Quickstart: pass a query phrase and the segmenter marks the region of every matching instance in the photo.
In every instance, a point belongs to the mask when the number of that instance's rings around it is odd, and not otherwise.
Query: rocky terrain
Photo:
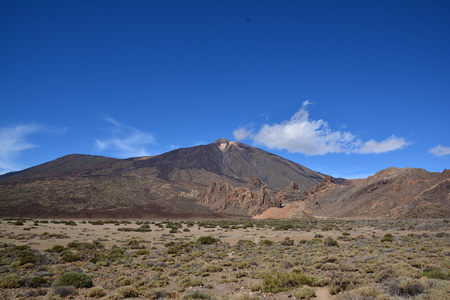
[[[231,142],[225,139],[220,139],[211,144],[174,150],[157,156],[123,159],[74,154],[65,156],[50,162],[18,172],[6,174],[0,177],[0,215],[18,217],[103,217],[120,218],[143,217],[177,217],[181,218],[194,217],[205,218],[224,217],[215,210],[198,202],[198,197],[211,183],[218,182],[222,185],[228,184],[234,188],[244,187],[252,176],[258,177],[265,186],[264,191],[283,189],[296,181],[300,189],[305,190],[320,182],[325,175],[315,172],[297,164],[262,150],[237,142]],[[235,209],[237,213],[247,215],[248,208],[243,210]],[[251,211],[260,212],[260,208],[254,207]]]
[[[276,191],[265,185],[256,177],[251,177],[248,186],[234,188],[229,183],[219,182],[212,183],[203,191],[199,197],[199,202],[208,206],[216,211],[234,214],[254,215],[262,213],[265,210],[271,207],[281,207],[282,203],[281,199],[276,199]]]
[[[222,213],[235,214],[244,214],[253,216],[261,213],[270,208],[280,208],[285,204],[290,202],[301,201],[304,191],[301,191],[297,183],[292,182],[291,185],[281,190],[271,188],[265,185],[255,176],[250,178],[249,182],[247,186],[234,188],[228,183],[218,182],[211,183],[199,196],[199,203],[206,205],[214,210]]]
[[[395,168],[390,168],[381,171],[372,176],[360,181],[355,185],[344,185],[336,183],[332,177],[326,177],[321,183],[302,193],[301,198],[280,209],[271,209],[256,218],[287,218],[305,213],[315,216],[341,218],[345,217],[358,218],[448,218],[450,214],[450,171],[445,169],[442,173],[428,172],[422,169],[407,168],[403,169]]]

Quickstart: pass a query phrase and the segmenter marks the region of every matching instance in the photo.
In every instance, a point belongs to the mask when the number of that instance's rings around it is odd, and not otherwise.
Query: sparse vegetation
[[[142,221],[130,223],[108,220],[103,222],[105,227],[94,226],[106,233],[102,236],[93,236],[91,231],[73,226],[65,231],[56,228],[67,228],[63,221],[45,223],[38,221],[41,227],[51,223],[54,228],[45,228],[49,234],[24,234],[19,226],[14,234],[6,230],[0,233],[0,288],[12,298],[38,298],[47,294],[52,297],[120,299],[134,297],[153,299],[163,298],[190,299],[204,299],[198,297],[210,297],[214,299],[258,299],[272,292],[278,300],[293,297],[300,299],[314,299],[314,290],[310,287],[324,287],[339,300],[404,298],[417,299],[444,299],[450,284],[449,269],[450,265],[447,234],[450,224],[440,221],[380,220],[365,221],[335,220],[299,220],[279,221],[275,220],[203,221],[199,230],[194,222],[157,222]],[[119,231],[106,227],[110,224],[122,224],[127,228],[156,229],[152,232]],[[57,234],[73,237],[66,242],[56,238]],[[13,221],[1,222],[0,226],[15,226]],[[41,246],[42,252],[34,248],[40,242],[49,243]],[[174,227],[178,229],[176,234],[169,234]],[[324,234],[322,227],[332,228]],[[110,232],[118,233],[117,237],[109,236]],[[381,240],[385,238],[392,238],[392,242]],[[342,234],[351,230],[351,235]],[[191,231],[183,231],[189,227]]]

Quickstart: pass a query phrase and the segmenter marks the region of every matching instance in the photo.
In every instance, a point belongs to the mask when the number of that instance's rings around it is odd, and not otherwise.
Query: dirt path
[[[313,298],[315,299],[320,300],[332,300],[336,298],[328,293],[328,287],[320,287],[318,288],[314,288],[314,289],[316,293],[317,298]]]

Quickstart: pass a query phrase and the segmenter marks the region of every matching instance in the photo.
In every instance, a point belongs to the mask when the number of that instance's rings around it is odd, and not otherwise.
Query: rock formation
[[[247,186],[243,187],[232,187],[229,183],[221,182],[217,183],[215,182],[210,184],[201,194],[199,198],[199,202],[206,205],[216,211],[224,213],[243,215],[253,215],[258,214],[271,207],[281,207],[282,203],[280,199],[276,197],[277,193],[271,188],[263,184],[256,176],[252,176],[249,181]]]

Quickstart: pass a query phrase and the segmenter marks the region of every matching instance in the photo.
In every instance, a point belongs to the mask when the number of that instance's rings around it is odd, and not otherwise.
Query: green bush
[[[253,285],[250,287],[251,291],[255,292],[256,291],[260,291],[261,290],[261,286],[259,285]]]
[[[295,288],[299,287],[304,284],[308,285],[312,285],[312,279],[306,275],[302,274],[288,273],[275,272],[272,274],[265,274],[263,281],[263,291],[267,293],[271,292],[275,293],[283,291],[288,291]]]
[[[47,285],[48,283],[48,279],[43,277],[33,277],[31,281],[31,287],[35,288]]]
[[[293,240],[288,237],[287,237],[282,241],[281,240],[280,244],[285,246],[289,246],[294,244],[294,240]]]
[[[54,287],[63,286],[74,286],[77,288],[89,288],[93,286],[93,282],[91,277],[89,275],[82,273],[73,272],[69,272],[64,274],[59,277],[57,281],[53,284]]]
[[[11,274],[0,277],[0,288],[18,288],[22,286],[23,284],[23,283],[22,279],[18,276],[14,274]]]
[[[197,243],[203,245],[209,245],[217,243],[220,240],[211,236],[202,236],[197,239]]]
[[[330,237],[327,237],[324,241],[324,245],[327,246],[332,246],[339,247],[339,246],[338,242]]]
[[[92,244],[94,243],[82,242],[73,241],[66,246],[69,248],[74,249],[78,251],[95,251],[96,249],[96,245]],[[98,241],[97,242],[98,244]]]
[[[441,270],[432,270],[430,271],[424,272],[423,275],[424,276],[431,279],[437,279],[446,280],[450,279],[450,272],[446,272]]]
[[[257,245],[252,241],[248,240],[240,240],[236,243],[235,247],[238,248],[251,248]]]
[[[385,235],[381,240],[381,242],[393,242],[394,240],[394,239],[393,235],[388,233],[388,234]]]
[[[137,255],[147,255],[151,252],[147,249],[139,249],[134,253]]]
[[[26,245],[18,245],[20,246],[15,246],[13,249],[13,251],[19,251],[30,250],[30,246]]]
[[[29,251],[22,251],[17,254],[20,262],[20,265],[24,265],[29,263],[34,264],[36,261],[37,260],[35,255],[33,252]]]
[[[64,249],[65,251],[65,247],[61,245],[54,245],[51,249],[47,250],[50,252],[59,253],[63,251]]]
[[[65,252],[61,258],[61,260],[64,262],[75,262],[80,260],[80,256],[69,251]]]
[[[123,258],[126,251],[124,249],[120,248],[112,248],[107,255],[107,258],[112,261],[114,261]]]
[[[274,244],[274,242],[270,240],[265,239],[265,240],[258,241],[260,242],[258,243],[262,246],[270,246]]]

